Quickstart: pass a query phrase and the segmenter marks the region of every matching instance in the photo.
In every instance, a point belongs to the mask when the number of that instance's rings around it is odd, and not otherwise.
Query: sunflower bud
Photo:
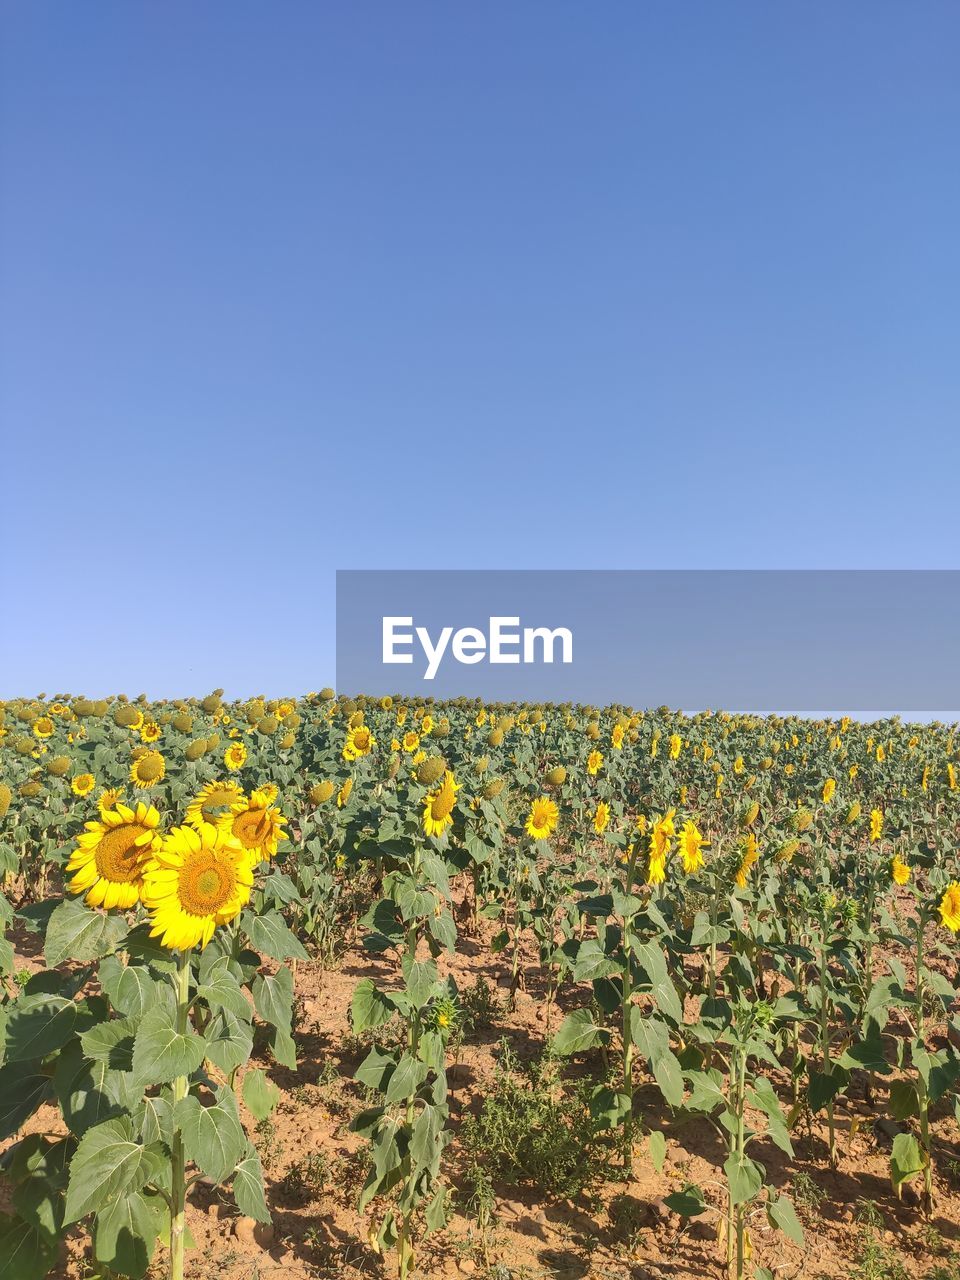
[[[474,763],[474,770],[477,775],[480,776],[489,768],[489,757],[485,755],[478,758]]]
[[[386,775],[388,780],[394,779],[398,774],[400,766],[400,758],[399,754],[394,753],[390,758]]]
[[[136,708],[131,705],[127,704],[117,708],[113,717],[115,723],[120,727],[130,727],[138,722],[141,714]]]
[[[220,743],[220,736],[218,733],[214,732],[205,739],[205,752],[211,752],[216,750]]]
[[[315,784],[310,788],[309,795],[310,802],[315,806],[322,804],[329,800],[335,791],[335,787],[333,781],[325,780]]]
[[[63,756],[57,756],[49,760],[46,764],[46,770],[48,774],[57,777],[63,777],[68,771],[71,763],[69,757]]]
[[[12,798],[10,788],[7,784],[0,783],[0,820],[6,815]]]
[[[591,720],[587,725],[585,732],[587,739],[596,741],[600,735],[600,727],[599,722],[595,720]]]
[[[172,726],[179,732],[186,734],[191,732],[193,725],[193,717],[188,713],[184,712],[180,712],[172,717]]]
[[[498,727],[490,731],[486,740],[488,745],[492,747],[498,747],[502,745],[504,738],[504,733],[503,729]]]
[[[201,706],[204,712],[208,714],[214,714],[220,708],[221,702],[221,697],[217,693],[213,693],[205,697],[201,702]]]
[[[504,786],[504,780],[501,778],[494,778],[485,784],[482,793],[484,799],[491,800],[500,794]]]
[[[318,699],[322,702],[328,702],[333,700],[335,696],[335,691],[329,687],[325,687],[318,693]]]
[[[800,808],[791,817],[790,824],[794,831],[801,832],[808,830],[811,825],[813,820],[813,816],[811,812],[804,808]]]
[[[21,736],[14,741],[14,748],[17,753],[24,756],[31,755],[34,749],[34,740],[30,738]]]
[[[284,734],[280,741],[279,745],[281,749],[288,750],[292,748],[295,742],[295,735],[292,731]]]
[[[199,739],[188,743],[185,749],[185,756],[188,761],[193,762],[199,760],[206,750],[206,739]]]
[[[546,782],[552,786],[560,786],[565,782],[567,774],[565,767],[561,765],[553,768],[548,771],[546,775]]]
[[[758,802],[752,802],[742,813],[740,819],[740,824],[743,829],[751,827],[756,820],[759,814],[760,806]]]
[[[292,711],[284,719],[284,726],[291,730],[295,730],[301,724],[301,718],[298,712]]]
[[[774,861],[779,862],[789,862],[793,857],[801,845],[801,840],[794,838],[784,843],[778,847],[774,854]]]
[[[95,704],[87,699],[78,699],[73,704],[73,710],[75,715],[79,718],[87,717],[93,715]]]
[[[19,790],[20,797],[29,798],[33,798],[39,795],[42,789],[40,782],[30,780],[20,785]]]
[[[860,818],[862,810],[861,805],[859,801],[854,801],[849,807],[846,813],[844,820],[845,825],[852,825]]]

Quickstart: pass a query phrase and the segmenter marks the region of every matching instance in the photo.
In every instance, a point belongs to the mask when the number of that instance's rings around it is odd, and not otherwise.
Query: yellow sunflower
[[[601,834],[608,828],[610,817],[610,812],[609,805],[601,800],[598,804],[593,817],[593,828],[595,833]]]
[[[225,765],[229,770],[234,771],[239,770],[245,762],[247,757],[247,750],[245,745],[241,742],[233,742],[228,748],[224,756],[224,761]]]
[[[142,741],[146,743],[152,743],[158,741],[162,735],[162,731],[160,727],[155,721],[147,720],[140,729],[140,736]]]
[[[870,819],[870,839],[873,843],[881,839],[883,823],[883,814],[881,810],[875,808],[871,810]]]
[[[230,808],[243,799],[244,793],[241,787],[235,782],[214,780],[206,784],[187,807],[185,818],[187,824],[197,829],[207,823],[216,825],[222,815],[221,811]]]
[[[526,832],[534,839],[539,840],[548,838],[556,827],[559,819],[559,811],[555,802],[547,797],[541,796],[533,801],[525,826]]]
[[[822,790],[822,799],[824,803],[829,803],[834,795],[836,788],[836,780],[831,777],[824,782]]]
[[[456,793],[459,789],[452,772],[447,769],[442,783],[439,788],[429,793],[423,800],[424,808],[422,824],[427,836],[440,836],[453,822],[452,811],[456,801]]]
[[[53,735],[55,728],[54,721],[48,716],[40,716],[33,724],[33,732],[36,737],[40,739],[47,739]]]
[[[131,765],[129,777],[134,786],[139,789],[147,789],[161,782],[165,776],[165,760],[161,753],[156,751],[145,751],[134,759]]]
[[[240,843],[225,831],[206,824],[200,831],[184,826],[173,829],[150,859],[143,876],[142,899],[151,914],[151,937],[159,937],[163,946],[182,951],[198,946],[203,949],[211,939],[216,927],[234,919],[249,901],[253,880],[252,860]]]
[[[85,797],[92,791],[95,785],[95,780],[92,774],[88,773],[82,773],[71,778],[71,788],[74,794],[80,797]]]
[[[708,843],[704,838],[693,821],[684,822],[679,838],[679,854],[686,873],[693,874],[705,864],[702,849]]]
[[[288,837],[283,825],[285,817],[271,802],[275,795],[271,796],[265,788],[253,792],[248,799],[242,798],[232,805],[229,813],[223,815],[219,821],[219,826],[235,838],[250,855],[254,865],[275,856],[279,841]]]
[[[590,776],[596,776],[603,765],[603,758],[602,753],[598,750],[593,750],[588,757],[587,764],[587,771]]]
[[[365,725],[361,724],[348,730],[347,738],[342,753],[343,759],[347,761],[354,761],[369,754],[376,745],[376,741],[370,729]]]
[[[108,788],[101,793],[98,799],[98,806],[101,811],[111,809],[116,806],[122,795],[122,790],[119,788]]]
[[[404,734],[402,742],[402,748],[405,752],[412,753],[418,749],[420,744],[420,737],[415,731],[409,731]]]
[[[892,880],[898,885],[904,885],[908,883],[911,873],[909,865],[902,861],[898,855],[895,855],[891,862],[890,870]]]
[[[746,888],[748,878],[752,868],[759,858],[759,850],[756,837],[752,833],[746,837],[741,846],[742,857],[735,876],[735,881],[738,887],[742,889]]]
[[[353,787],[353,777],[348,777],[341,786],[337,796],[337,804],[338,808],[342,808],[348,803]]]
[[[938,908],[942,923],[946,928],[955,933],[960,931],[960,883],[954,881],[947,886]]]
[[[148,856],[159,847],[159,812],[153,807],[141,802],[133,809],[118,803],[115,809],[101,811],[100,821],[86,822],[85,830],[76,840],[76,846],[64,868],[70,874],[69,889],[74,894],[85,894],[87,904],[96,907],[129,909],[140,899],[143,868]]]
[[[625,735],[625,731],[622,725],[618,724],[613,727],[611,738],[611,744],[615,750],[621,750]]]

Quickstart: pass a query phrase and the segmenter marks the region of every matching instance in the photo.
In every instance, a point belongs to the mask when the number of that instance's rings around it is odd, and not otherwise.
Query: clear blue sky
[[[960,76],[960,7],[943,3],[520,3],[20,3],[3,4],[0,40],[0,409],[3,419],[3,548],[0,695],[46,691],[193,693],[223,684],[230,693],[304,691],[332,680],[336,567],[955,567],[960,449]]]

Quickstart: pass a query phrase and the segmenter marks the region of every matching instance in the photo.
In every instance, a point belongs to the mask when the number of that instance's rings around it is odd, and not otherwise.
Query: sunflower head
[[[186,823],[198,829],[207,824],[217,825],[224,812],[243,799],[244,791],[238,784],[228,780],[219,782],[215,780],[206,784],[188,806],[185,817]]]
[[[242,742],[236,741],[231,744],[227,749],[224,756],[224,761],[225,765],[229,770],[234,771],[239,770],[245,762],[247,757],[247,752],[246,747]]]
[[[129,777],[134,786],[139,789],[147,789],[161,782],[165,776],[165,759],[159,751],[146,750],[137,754],[131,765]]]
[[[159,813],[154,807],[141,802],[133,809],[118,803],[114,809],[101,810],[100,820],[86,823],[84,832],[78,838],[65,869],[71,875],[67,886],[75,894],[84,894],[88,906],[127,909],[135,905],[139,898],[144,867],[150,854],[159,847]]]
[[[285,816],[271,803],[275,796],[275,791],[263,789],[253,792],[248,799],[242,798],[232,805],[230,811],[219,818],[219,826],[241,845],[249,854],[253,865],[273,857],[276,853],[279,841],[288,838],[283,825]]]
[[[552,768],[547,772],[545,780],[548,785],[555,787],[561,786],[566,780],[567,772],[564,766],[560,765]]]
[[[253,880],[252,859],[236,839],[223,829],[206,824],[199,830],[185,826],[173,829],[151,857],[143,873],[142,900],[151,913],[151,936],[159,938],[163,946],[182,951],[207,946],[217,926],[235,918],[249,901]]]
[[[446,771],[446,763],[442,757],[429,757],[421,762],[416,773],[417,781],[422,785],[433,787],[444,775]]]
[[[447,769],[442,783],[436,790],[429,793],[424,799],[423,828],[428,836],[440,836],[453,822],[452,812],[456,801],[456,793],[459,789],[452,772]]]
[[[71,780],[71,788],[74,794],[80,797],[85,797],[92,791],[95,785],[95,780],[92,774],[88,773],[82,773],[74,776]]]
[[[315,784],[310,788],[309,797],[311,804],[317,806],[322,804],[329,800],[334,793],[335,789],[334,783],[328,780],[324,780]]]
[[[497,797],[501,792],[505,784],[503,778],[493,778],[486,783],[483,788],[482,793],[483,798],[487,800],[491,800]]]
[[[12,796],[10,787],[4,783],[0,783],[0,819],[5,817],[10,805]]]
[[[45,767],[48,774],[57,777],[64,777],[69,770],[71,762],[68,756],[56,756],[47,761]]]
[[[547,839],[556,827],[559,819],[559,811],[555,802],[548,797],[542,796],[535,799],[532,803],[525,826],[526,833],[536,840]]]

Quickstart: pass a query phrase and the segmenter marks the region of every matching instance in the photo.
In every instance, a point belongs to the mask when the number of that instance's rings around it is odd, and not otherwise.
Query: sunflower
[[[224,763],[227,768],[232,771],[239,770],[245,762],[247,757],[247,750],[245,745],[241,742],[233,742],[227,749],[224,756]]]
[[[420,737],[415,731],[409,731],[404,734],[402,742],[402,748],[405,752],[412,753],[416,751],[420,744]]]
[[[870,839],[873,843],[881,839],[883,823],[883,814],[881,810],[875,808],[871,810],[870,819]]]
[[[822,799],[824,803],[829,803],[834,795],[836,788],[836,780],[831,777],[824,782],[822,790]]]
[[[613,727],[611,738],[611,744],[615,750],[621,750],[625,735],[625,731],[622,725],[618,724]]]
[[[647,885],[656,885],[662,883],[665,879],[665,858],[657,856],[651,849],[648,861],[648,866]]]
[[[421,733],[424,737],[430,734],[434,726],[434,722],[432,716],[427,714],[422,717],[421,724]]]
[[[101,811],[112,809],[116,806],[122,795],[121,788],[108,788],[101,793],[98,799],[98,806]]]
[[[938,908],[942,923],[946,928],[955,933],[960,931],[960,883],[953,881],[946,888]]]
[[[162,735],[162,731],[159,725],[153,720],[146,720],[140,730],[140,736],[142,741],[146,743],[152,743],[158,741]]]
[[[670,809],[663,815],[655,820],[649,839],[649,852],[651,858],[664,862],[670,851],[672,838],[676,833],[674,820],[676,809]]]
[[[343,759],[352,762],[371,753],[377,742],[368,726],[361,724],[348,730],[347,736],[342,753]]]
[[[348,803],[353,787],[353,777],[348,777],[341,786],[337,796],[337,807],[342,808]]]
[[[280,840],[286,839],[288,834],[283,827],[285,817],[271,802],[276,794],[270,795],[266,788],[252,792],[248,800],[241,797],[219,821],[220,827],[234,837],[250,855],[254,865],[275,855]]]
[[[595,833],[602,834],[606,829],[609,824],[610,816],[610,812],[609,805],[603,801],[599,801],[593,817],[593,828]]]
[[[547,797],[541,796],[533,801],[525,826],[526,832],[534,839],[539,840],[548,838],[556,827],[559,819],[559,811],[555,802]]]
[[[701,834],[693,821],[686,821],[680,833],[679,842],[679,854],[686,873],[693,874],[704,865],[704,858],[701,849],[708,843]]]
[[[71,788],[74,794],[80,797],[85,797],[92,791],[95,785],[95,780],[92,774],[88,773],[82,773],[71,778]]]
[[[139,789],[147,789],[162,781],[165,775],[165,760],[160,752],[148,750],[137,756],[131,765],[129,777],[134,786]]]
[[[206,784],[186,808],[185,823],[199,830],[204,824],[217,824],[221,816],[221,811],[230,808],[243,798],[244,792],[238,784],[229,780],[220,782],[215,780]]]
[[[890,865],[891,879],[898,885],[904,885],[908,883],[911,873],[910,868],[906,863],[902,861],[898,855],[895,855]]]
[[[456,793],[459,789],[452,772],[447,769],[442,783],[439,788],[429,793],[423,800],[424,808],[422,824],[427,836],[440,836],[453,821],[452,812],[456,799]]]
[[[742,889],[746,888],[747,881],[752,868],[759,858],[759,851],[756,837],[751,832],[741,844],[741,861],[735,875],[735,881],[738,887]]]
[[[46,739],[52,736],[55,730],[54,721],[48,716],[40,716],[33,724],[33,732],[36,737],[40,739]]]
[[[115,809],[101,811],[100,821],[86,822],[84,832],[77,837],[75,849],[66,863],[65,871],[72,874],[68,887],[73,894],[85,893],[87,904],[93,907],[129,909],[140,899],[142,874],[147,857],[159,847],[160,839],[158,834],[159,812],[153,807],[141,802],[133,809],[118,803]]]
[[[253,881],[252,859],[238,841],[225,831],[206,824],[200,831],[184,826],[173,829],[150,859],[143,876],[142,899],[151,914],[150,936],[160,938],[162,946],[183,951],[198,945],[203,949],[211,939],[217,924],[225,924],[236,917],[249,900]]]
[[[587,771],[590,776],[596,776],[603,765],[603,758],[602,753],[598,750],[593,750],[588,757],[587,764]]]
[[[669,739],[669,759],[674,760],[679,758],[682,747],[682,740],[679,734],[673,733]]]

